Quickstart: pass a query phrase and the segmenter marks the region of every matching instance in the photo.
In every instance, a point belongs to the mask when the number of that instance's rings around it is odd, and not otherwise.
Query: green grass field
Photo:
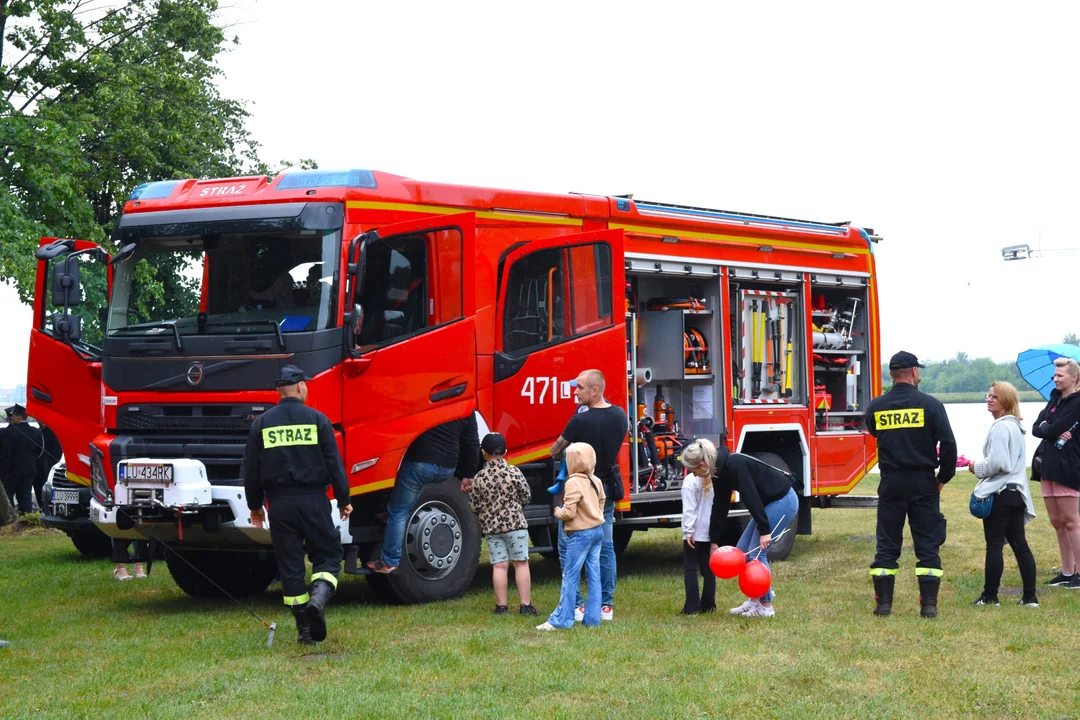
[[[905,547],[893,618],[874,619],[868,566],[874,550],[875,512],[866,510],[815,510],[813,536],[800,536],[789,561],[775,564],[776,618],[752,620],[721,613],[691,618],[676,616],[682,602],[679,535],[671,530],[636,533],[619,566],[615,623],[599,628],[540,634],[532,618],[491,615],[490,569],[483,565],[470,592],[462,599],[427,606],[391,607],[376,603],[363,578],[346,576],[329,612],[330,638],[310,654],[299,648],[277,585],[254,600],[256,611],[281,626],[274,648],[265,648],[266,631],[230,602],[191,601],[174,586],[162,562],[147,581],[114,582],[110,562],[81,560],[65,536],[42,532],[0,538],[0,636],[13,644],[0,652],[0,718],[72,718],[538,717],[778,718],[1080,717],[1080,592],[1041,588],[1039,610],[1016,606],[1019,576],[1009,549],[1000,608],[971,607],[982,587],[982,526],[965,508],[974,479],[963,473],[943,494],[950,538],[942,550],[946,574],[937,621],[920,620],[910,543]],[[1035,499],[1039,516],[1027,528],[1043,581],[1057,563],[1056,543],[1040,500]],[[534,600],[545,616],[558,600],[557,564],[537,558],[533,561]],[[735,581],[719,581],[718,598],[723,610],[742,601]],[[876,491],[871,477],[856,490],[864,495]]]

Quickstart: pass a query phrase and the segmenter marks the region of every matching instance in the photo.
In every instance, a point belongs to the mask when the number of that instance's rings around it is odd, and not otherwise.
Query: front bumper
[[[90,502],[92,498],[92,493],[90,487],[74,486],[66,485],[54,488],[53,480],[51,476],[46,482],[42,490],[45,502],[40,515],[42,526],[59,530],[69,534],[86,532],[92,530],[94,526],[90,518]],[[78,503],[64,503],[56,502],[58,492],[67,495],[78,493]]]

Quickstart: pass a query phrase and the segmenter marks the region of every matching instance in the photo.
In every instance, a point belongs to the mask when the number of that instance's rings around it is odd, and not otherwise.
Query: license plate
[[[64,490],[54,490],[53,495],[53,502],[57,504],[74,505],[78,505],[80,500],[78,491]]]
[[[169,464],[128,464],[120,466],[120,479],[127,481],[145,481],[171,483],[173,479],[173,466]]]

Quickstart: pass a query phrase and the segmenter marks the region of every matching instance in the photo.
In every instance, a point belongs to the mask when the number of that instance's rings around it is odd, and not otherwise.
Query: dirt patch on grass
[[[42,536],[62,533],[57,530],[41,526],[37,514],[20,519],[13,523],[6,526],[0,527],[0,538],[10,537],[35,536]]]

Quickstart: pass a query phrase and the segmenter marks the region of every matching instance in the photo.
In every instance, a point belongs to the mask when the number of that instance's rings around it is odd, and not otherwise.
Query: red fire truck
[[[179,586],[191,595],[261,592],[275,575],[268,531],[249,526],[242,481],[244,442],[252,421],[277,399],[272,383],[280,366],[295,363],[311,374],[310,402],[334,423],[356,510],[340,529],[348,573],[367,574],[362,563],[380,549],[387,501],[404,451],[427,428],[477,412],[485,425],[506,435],[511,460],[524,470],[534,491],[527,511],[535,552],[551,553],[554,546],[549,448],[575,409],[569,381],[589,367],[604,371],[609,401],[628,409],[632,427],[621,456],[627,488],[615,524],[620,550],[635,530],[677,525],[680,518],[680,446],[702,436],[794,472],[801,493],[798,534],[810,532],[810,507],[862,503],[848,494],[876,461],[876,446],[863,425],[862,409],[881,388],[873,231],[856,227],[637,200],[630,196],[555,195],[420,182],[380,172],[316,170],[261,177],[154,182],[139,186],[128,199],[112,237],[115,255],[80,240],[45,238],[40,245],[28,383],[29,412],[55,429],[65,449],[68,475],[93,488],[92,520],[111,537],[155,538],[170,548],[168,567]],[[401,570],[369,579],[382,594],[408,603],[461,595],[473,578],[481,549],[477,523],[456,483],[427,487],[410,517]],[[786,556],[796,535],[790,532],[773,554]]]

